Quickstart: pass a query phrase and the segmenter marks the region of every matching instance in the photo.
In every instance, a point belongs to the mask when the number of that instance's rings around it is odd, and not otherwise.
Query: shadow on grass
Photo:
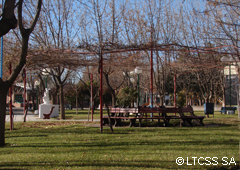
[[[50,140],[49,141],[47,140],[43,143],[34,142],[34,143],[21,144],[14,146],[10,145],[12,144],[7,144],[8,147],[17,148],[31,147],[32,148],[50,148],[48,147],[56,148],[54,147],[63,148],[69,148],[67,149],[74,148],[82,148],[80,147],[89,148],[96,148],[99,150],[105,150],[103,151],[110,150],[108,151],[115,150],[125,150],[126,146],[128,149],[129,147],[137,150],[137,148],[145,147],[152,148],[152,147],[159,150],[168,150],[171,148],[177,151],[178,150],[180,151],[184,149],[186,151],[191,151],[193,148],[195,151],[203,149],[202,148],[202,147],[207,146],[209,147],[208,151],[210,150],[214,150],[215,148],[210,146],[216,146],[224,148],[226,145],[231,146],[238,146],[239,142],[239,141],[235,140],[231,141],[227,140],[213,140],[209,141],[199,140],[184,141],[184,145],[182,145],[182,142],[176,141],[154,141],[154,142],[142,139],[140,140],[136,140],[133,142],[128,142],[124,141],[124,139],[118,141],[114,140],[110,141],[112,140],[106,141],[105,139],[101,140],[97,139],[82,140],[77,139],[73,140],[65,140],[67,141],[57,143]],[[47,150],[44,152],[49,153]],[[76,150],[77,153],[80,150]],[[148,153],[147,151],[144,153]],[[63,151],[60,152],[64,152],[64,149]]]
[[[113,168],[119,169],[117,168],[124,169],[137,169],[141,168],[141,169],[145,168],[164,169],[197,169],[218,170],[237,170],[239,166],[230,166],[212,165],[208,166],[204,165],[203,166],[197,165],[193,166],[189,166],[185,164],[181,166],[177,165],[175,161],[157,161],[159,160],[153,161],[147,160],[141,161],[137,161],[133,160],[131,161],[115,159],[117,160],[104,160],[100,161],[88,160],[89,161],[78,159],[80,160],[66,160],[63,162],[59,162],[51,161],[47,160],[43,162],[39,162],[31,163],[24,162],[18,163],[20,162],[15,162],[1,163],[0,165],[0,169],[4,168],[5,169],[18,169],[33,168],[33,167],[41,169],[45,168],[45,169],[66,168],[90,168],[88,167],[95,168]]]
[[[49,135],[29,135],[25,136],[24,135],[20,136],[8,136],[4,138],[18,138],[21,137],[19,138],[24,137],[28,138],[31,137],[47,137]]]

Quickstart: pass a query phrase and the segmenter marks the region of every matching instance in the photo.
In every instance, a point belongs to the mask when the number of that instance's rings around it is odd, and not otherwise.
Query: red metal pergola
[[[158,45],[151,43],[151,45],[150,46],[132,47],[134,46],[130,47],[121,48],[113,50],[109,50],[103,51],[105,50],[101,49],[99,57],[100,61],[99,63],[100,73],[100,130],[102,133],[103,129],[102,120],[103,114],[102,116],[103,110],[103,91],[102,93],[103,87],[102,83],[103,81],[103,55],[106,54],[120,53],[124,52],[139,51],[149,51],[151,52],[150,65],[150,74],[151,80],[150,84],[151,96],[151,105],[153,105],[152,94],[153,96],[153,50],[160,51],[170,51],[189,52],[196,53],[196,52],[200,53],[221,54],[225,54],[238,55],[237,53],[222,51],[220,52],[215,50],[227,47],[229,47],[238,48],[234,46],[224,46],[212,48],[192,48],[176,45],[177,44]],[[96,55],[96,53],[92,52],[80,52],[65,50],[60,50],[56,49],[51,51],[63,53],[62,52],[70,54],[87,55]],[[174,107],[176,107],[176,73],[175,71],[174,78]],[[42,51],[37,54],[29,55],[27,58],[35,57],[44,53],[46,53],[46,51]],[[73,64],[77,61],[73,60],[72,62]],[[172,48],[172,47],[176,47],[177,48]],[[92,90],[91,88],[91,92],[92,94]],[[92,80],[92,75],[91,78]]]

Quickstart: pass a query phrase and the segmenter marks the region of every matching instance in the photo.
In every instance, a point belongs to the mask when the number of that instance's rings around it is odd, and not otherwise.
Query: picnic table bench
[[[124,120],[130,120],[130,127],[135,126],[135,123],[138,118],[139,122],[139,127],[141,127],[141,123],[143,119],[147,120],[148,119],[156,119],[158,120],[158,124],[160,127],[160,120],[164,120],[164,126],[169,126],[169,121],[172,119],[180,119],[180,126],[193,126],[197,125],[204,126],[203,121],[204,117],[206,116],[197,116],[195,115],[192,107],[188,106],[189,107],[177,108],[172,107],[170,108],[161,107],[149,108],[111,108],[111,113],[110,117],[111,123],[115,125],[116,126],[121,125],[121,121]],[[105,124],[109,124],[107,115],[106,117],[103,117],[103,123]],[[153,113],[153,117],[148,117],[146,113]],[[175,115],[168,115],[169,113]],[[187,115],[184,114],[189,114]]]
[[[221,112],[221,114],[226,114],[227,111],[233,111],[235,115],[235,110],[237,110],[237,107],[221,107],[221,110],[218,112]]]

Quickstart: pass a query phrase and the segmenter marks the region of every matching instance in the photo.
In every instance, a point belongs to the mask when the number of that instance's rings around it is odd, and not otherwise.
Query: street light
[[[140,100],[139,99],[140,99],[139,90],[139,74],[143,73],[142,72],[142,68],[140,67],[136,67],[135,70],[135,72],[138,76],[137,87],[138,89],[138,101],[137,105],[139,108],[139,104]]]
[[[131,83],[134,83],[135,81],[135,79],[131,77],[130,79]]]
[[[45,77],[45,89],[47,89],[47,76],[49,75],[50,69],[48,68],[44,69],[43,69],[42,73]]]
[[[39,92],[38,87],[40,84],[40,83],[37,79],[34,84],[37,89],[37,95],[36,99],[37,98],[36,102],[37,108],[36,106],[36,110],[38,110],[38,96]]]

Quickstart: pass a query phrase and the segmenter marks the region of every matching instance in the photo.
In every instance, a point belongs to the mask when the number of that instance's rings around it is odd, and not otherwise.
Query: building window
[[[15,95],[15,103],[23,103],[23,99],[22,95]]]

